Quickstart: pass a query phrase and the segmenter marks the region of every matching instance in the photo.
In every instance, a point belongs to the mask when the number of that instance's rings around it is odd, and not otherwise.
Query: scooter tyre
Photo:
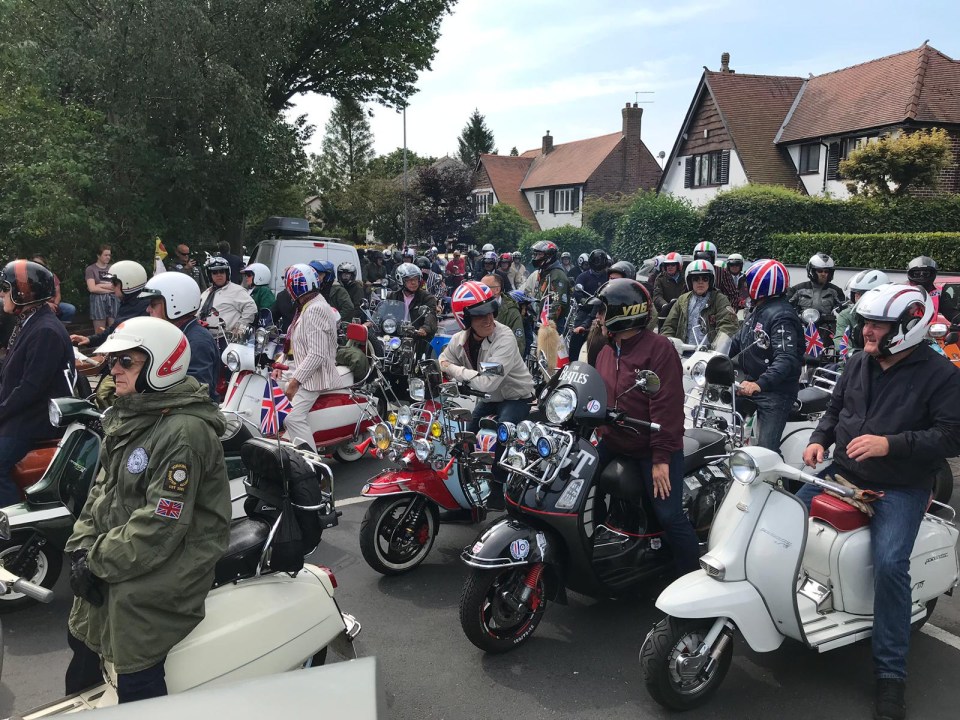
[[[36,584],[48,589],[52,589],[56,583],[61,573],[63,561],[63,548],[55,547],[47,540],[39,550],[37,561],[37,569],[33,576],[27,579]],[[0,614],[12,613],[36,605],[37,601],[25,595],[11,592],[0,596]],[[17,555],[24,539],[15,536],[10,540],[0,542],[0,563],[12,561]]]
[[[369,507],[362,520],[360,532],[360,546],[363,557],[373,570],[385,575],[399,575],[415,568],[424,560],[429,553],[435,540],[439,520],[436,508],[432,502],[428,502],[422,525],[417,531],[423,541],[413,554],[401,555],[391,548],[385,552],[381,545],[381,534],[384,523],[392,518],[399,519],[416,496],[412,495],[386,496],[377,498]]]
[[[332,453],[333,457],[339,462],[345,464],[349,464],[361,459],[364,455],[355,449],[355,444],[362,441],[355,438],[345,443],[343,443],[335,447]]]
[[[523,586],[529,566],[519,566],[486,570],[471,568],[464,585],[459,608],[461,626],[467,638],[478,648],[489,654],[503,653],[518,647],[531,637],[541,620],[547,604],[544,598],[544,584],[542,574],[535,592],[539,599],[536,609],[519,613],[505,607],[498,594],[505,589],[516,594]],[[516,622],[503,627],[491,627],[491,621],[497,614],[508,617],[512,612],[516,615]]]
[[[640,664],[648,692],[659,705],[672,710],[689,710],[704,704],[719,687],[728,671],[732,660],[733,648],[732,638],[727,644],[710,676],[693,687],[684,688],[672,668],[678,659],[673,655],[682,642],[685,646],[685,652],[693,654],[713,625],[714,619],[683,619],[667,616],[651,629],[640,651]]]
[[[935,597],[927,602],[926,607],[926,615],[921,619],[916,621],[911,624],[911,632],[918,632],[928,621],[932,615],[936,607],[939,598]]]
[[[943,504],[948,504],[952,496],[954,485],[954,479],[952,470],[949,463],[944,459],[938,468],[935,478],[935,482],[933,490],[933,499]]]

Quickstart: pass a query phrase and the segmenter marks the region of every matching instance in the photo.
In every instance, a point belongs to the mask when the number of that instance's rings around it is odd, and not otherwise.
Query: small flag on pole
[[[849,326],[844,332],[840,340],[838,348],[839,353],[842,358],[847,358],[849,354],[851,345],[850,331]]]
[[[811,323],[806,326],[805,333],[806,345],[805,354],[813,358],[819,358],[824,352],[824,346],[818,330],[815,324]]]

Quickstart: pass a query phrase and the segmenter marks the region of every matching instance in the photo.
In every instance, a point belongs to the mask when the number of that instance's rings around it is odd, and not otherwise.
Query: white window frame
[[[572,203],[574,188],[567,188],[565,189],[559,189],[555,191],[555,197],[554,204],[555,214],[572,213],[573,201]]]
[[[476,203],[476,214],[479,216],[483,216],[488,214],[493,204],[493,192],[484,191],[475,193]]]
[[[538,191],[534,193],[534,208],[535,212],[540,213],[544,212],[545,206],[545,199],[543,191]]]

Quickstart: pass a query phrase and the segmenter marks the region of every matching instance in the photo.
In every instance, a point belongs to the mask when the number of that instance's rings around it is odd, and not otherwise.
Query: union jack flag
[[[291,409],[291,404],[279,385],[271,378],[265,386],[264,395],[261,405],[261,412],[260,431],[264,437],[278,434],[287,415]]]
[[[482,431],[477,434],[477,447],[480,452],[490,452],[494,451],[497,438],[496,432],[486,431]]]
[[[545,295],[543,298],[541,312],[539,318],[539,323],[544,326],[549,321],[550,311],[549,299],[549,295]]]
[[[157,507],[155,511],[155,515],[172,519],[179,520],[183,507],[183,502],[164,498],[160,498]]]
[[[805,354],[813,358],[819,358],[824,352],[824,345],[816,325],[811,323],[806,326],[804,333],[806,341],[806,345]]]
[[[838,350],[841,357],[845,358],[849,355],[851,344],[850,331],[849,326],[844,332],[839,343]]]

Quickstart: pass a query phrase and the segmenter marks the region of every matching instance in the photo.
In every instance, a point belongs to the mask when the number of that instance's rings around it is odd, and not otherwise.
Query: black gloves
[[[94,575],[89,568],[87,561],[88,549],[79,549],[70,554],[71,563],[70,586],[75,596],[85,600],[95,607],[100,607],[104,604],[103,581]]]

